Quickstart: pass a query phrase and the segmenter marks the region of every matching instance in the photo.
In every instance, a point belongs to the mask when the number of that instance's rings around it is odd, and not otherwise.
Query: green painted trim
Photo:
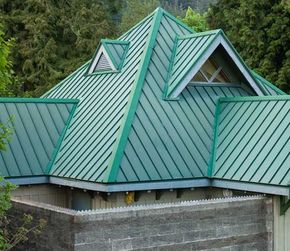
[[[124,116],[123,120],[124,122],[121,126],[119,130],[119,134],[115,144],[115,148],[112,154],[112,158],[109,164],[107,174],[104,180],[106,182],[114,182],[118,173],[119,168],[123,155],[127,141],[127,140],[136,111],[144,82],[149,65],[152,53],[155,43],[161,21],[163,15],[163,11],[158,9],[155,13],[152,22],[146,46],[144,50],[139,69],[131,93],[127,106],[127,110]]]
[[[221,103],[222,102],[237,102],[258,101],[277,101],[290,100],[290,95],[279,95],[275,96],[255,96],[237,97],[222,97],[219,99]]]
[[[0,103],[59,103],[74,104],[79,102],[79,100],[77,99],[59,99],[41,98],[12,98],[0,97]]]
[[[206,47],[202,52],[203,53],[200,53],[197,59],[193,62],[191,66],[184,75],[184,77],[177,83],[172,87],[171,88],[169,87],[167,92],[166,94],[166,98],[170,98],[170,96],[176,89],[182,81],[188,74],[197,63],[207,50],[211,45],[218,37],[220,33],[216,33],[215,35],[214,33],[212,40]]]
[[[287,201],[286,202],[286,197],[284,196],[280,196],[280,213],[281,217],[283,214],[284,216],[290,206],[290,201],[289,197]]]
[[[62,143],[67,131],[72,120],[74,115],[77,108],[77,104],[74,104],[74,105],[71,111],[64,127],[58,140],[55,148],[53,152],[52,157],[47,166],[45,172],[45,174],[49,174],[52,168],[58,154],[60,150],[61,146]]]
[[[187,35],[181,36],[180,35],[179,40],[184,40],[198,37],[203,36],[213,35],[221,33],[223,31],[220,29],[215,29],[217,30],[213,30],[201,32]]]
[[[122,43],[119,43],[120,40],[109,40],[101,39],[102,43],[112,62],[117,70],[118,71],[103,71],[103,73],[114,72],[120,72],[121,68],[122,69],[127,53],[129,49],[130,42],[128,41],[122,41]],[[118,64],[115,60],[114,56],[112,55],[111,51],[108,46],[108,44],[124,45],[126,46],[123,53],[121,60],[122,61]],[[112,42],[113,41],[115,42]]]
[[[213,171],[214,172],[217,148],[218,138],[218,132],[219,120],[221,108],[220,99],[218,99],[216,105],[215,115],[214,119],[213,132],[213,139],[211,155],[208,168],[208,176],[210,179],[213,175]]]
[[[164,86],[162,98],[165,100],[168,100],[167,95],[167,94],[169,87],[169,83],[172,73],[173,68],[178,46],[178,41],[179,37],[180,36],[176,35],[173,48],[172,51],[171,59],[170,60],[170,64],[168,70],[168,72],[165,84]]]
[[[177,23],[181,26],[188,31],[192,33],[195,33],[194,29],[193,29],[185,24],[185,23],[178,19],[174,16],[165,10],[160,7],[159,8],[164,14],[165,15],[172,20]]]
[[[286,93],[277,87],[273,84],[271,83],[267,80],[261,76],[253,70],[252,71],[253,75],[261,81],[270,88],[275,91],[279,94],[283,95],[287,95],[287,93]]]

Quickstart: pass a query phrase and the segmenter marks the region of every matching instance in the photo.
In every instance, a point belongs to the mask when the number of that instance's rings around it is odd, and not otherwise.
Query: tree
[[[13,232],[9,226],[12,220],[8,216],[8,210],[12,207],[11,200],[11,192],[17,187],[11,183],[6,181],[0,176],[0,250],[6,251],[10,250],[14,247],[19,243],[27,240],[28,234],[32,233],[36,235],[40,233],[46,223],[42,218],[36,225],[33,221],[32,215],[24,214],[20,227],[19,225]],[[6,41],[3,37],[3,33],[4,32],[0,31],[0,90],[2,95],[9,93],[9,88],[12,84],[13,75],[12,68],[12,64],[9,58],[10,53],[11,45],[10,41]],[[6,145],[10,139],[12,134],[13,130],[11,123],[12,118],[4,124],[0,122],[0,151],[6,150]]]
[[[4,26],[6,37],[15,37],[15,45],[12,51],[12,59],[15,63],[14,69],[22,84],[23,95],[30,96],[39,96],[49,89],[81,65],[91,58],[101,38],[113,37],[115,33],[113,22],[110,17],[110,11],[115,12],[117,4],[116,1],[112,1],[114,7],[110,4],[100,0],[62,0],[58,1],[50,0],[2,0],[0,3],[0,20]]]
[[[5,40],[4,35],[2,24],[0,24],[0,96],[11,96],[15,93],[19,92],[18,87],[18,82],[16,78],[12,69],[12,62],[10,57],[12,44],[13,44],[13,39],[11,39]]]
[[[121,34],[125,32],[131,28],[145,17],[154,11],[159,5],[159,1],[157,0],[126,0],[126,1],[123,8],[120,25],[119,28],[119,33]]]
[[[289,1],[273,0],[220,0],[217,4],[212,6],[208,15],[208,21],[211,28],[220,28],[224,30],[229,38],[248,65],[256,71],[272,82],[277,84],[278,87],[287,92],[290,92],[290,9]]]
[[[190,27],[194,29],[194,31],[199,32],[205,31],[209,29],[206,19],[207,15],[207,11],[202,14],[199,13],[191,9],[193,8],[189,7],[187,8],[186,14],[184,18],[179,18]]]

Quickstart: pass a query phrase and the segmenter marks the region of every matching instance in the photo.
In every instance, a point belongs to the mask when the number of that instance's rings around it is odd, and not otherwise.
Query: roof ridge
[[[127,140],[134,117],[138,104],[139,99],[142,89],[144,81],[148,68],[150,61],[151,56],[163,15],[163,9],[159,8],[155,10],[153,18],[145,47],[142,58],[140,64],[139,71],[137,72],[137,76],[134,82],[133,90],[132,90],[127,106],[127,110],[124,116],[123,120],[124,122],[121,126],[117,140],[115,149],[113,151],[110,163],[109,164],[107,172],[105,179],[106,182],[114,182],[119,169],[120,164],[126,144]]]

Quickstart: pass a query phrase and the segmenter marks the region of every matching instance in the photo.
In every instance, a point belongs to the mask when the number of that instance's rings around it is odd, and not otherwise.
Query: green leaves
[[[242,57],[250,67],[261,74],[265,78],[274,83],[279,87],[286,92],[290,92],[290,73],[289,69],[290,61],[289,55],[290,47],[290,14],[289,1],[267,0],[219,0],[217,4],[212,6],[208,14],[208,22],[211,28],[219,28],[223,29]]]
[[[205,31],[209,29],[206,19],[207,13],[199,14],[201,13],[196,12],[189,7],[187,8],[186,14],[184,18],[179,18],[190,27],[194,29],[194,31],[199,32]]]
[[[0,7],[0,22],[2,19],[5,29],[5,35],[15,37],[14,47],[12,51],[12,57],[15,67],[15,71],[22,85],[22,93],[14,93],[23,96],[39,96],[56,84],[81,65],[90,59],[94,52],[101,38],[114,36],[115,31],[107,4],[100,0],[73,0],[69,1],[63,0],[58,1],[44,0],[14,0],[16,1],[2,0]]]

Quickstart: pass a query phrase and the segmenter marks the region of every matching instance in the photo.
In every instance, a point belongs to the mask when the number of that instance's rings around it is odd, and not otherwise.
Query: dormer
[[[212,31],[197,33],[186,36],[178,37],[176,40],[173,60],[170,71],[170,75],[167,83],[165,87],[164,96],[167,99],[173,99],[177,98],[184,88],[189,84],[212,84],[223,85],[227,84],[234,85],[239,85],[248,90],[255,95],[264,95],[264,89],[257,81],[250,70],[245,64],[221,30]]]
[[[127,52],[129,48],[129,42],[125,41],[117,40],[102,39],[96,51],[89,67],[88,74],[97,74],[106,73],[119,72],[122,68],[124,64]]]

